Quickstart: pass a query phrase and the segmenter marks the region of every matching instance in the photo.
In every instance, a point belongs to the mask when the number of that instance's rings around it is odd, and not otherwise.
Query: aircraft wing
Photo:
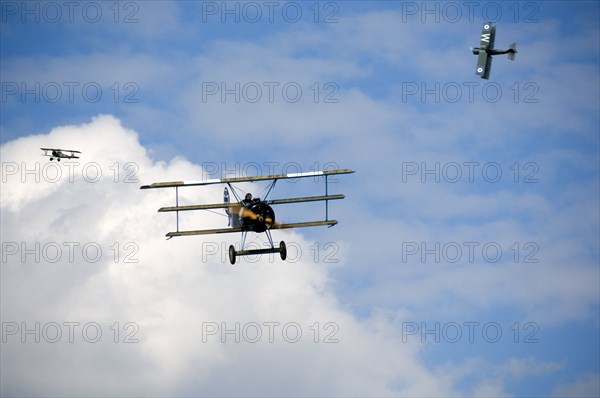
[[[496,27],[489,22],[484,22],[482,29],[480,45],[480,49],[490,49],[488,50],[494,49],[495,36],[496,32]]]
[[[485,52],[480,50],[478,57],[476,70],[476,74],[480,76],[480,77],[484,79],[488,79],[490,74],[492,61],[492,57]]]
[[[166,234],[167,238],[177,237],[181,236],[204,235],[214,234],[229,233],[238,232],[242,232],[242,228],[238,227],[239,228],[225,228],[219,229],[197,230],[170,232]]]
[[[238,227],[239,228],[225,228],[219,229],[197,230],[184,231],[170,232],[166,234],[167,238],[177,237],[182,236],[203,235],[216,234],[226,233],[243,232],[242,228]],[[295,223],[277,224],[273,225],[270,229],[286,229],[306,227],[323,226],[334,226],[339,222],[335,220],[327,220],[325,221],[315,221]]]
[[[281,174],[264,176],[244,177],[239,177],[219,179],[210,179],[195,181],[184,181],[160,182],[141,186],[140,189],[165,188],[170,187],[193,186],[199,186],[215,184],[232,183],[247,182],[262,181],[284,179],[299,178],[325,176],[343,174],[354,173],[354,170],[344,169],[340,169],[338,170],[329,170],[309,172]]]
[[[41,150],[48,151],[54,151],[69,152],[73,154],[74,153],[81,153],[80,151],[74,150],[68,150],[57,148],[40,148]]]
[[[266,203],[270,205],[280,204],[299,203],[319,201],[342,199],[346,196],[342,194],[335,194],[331,195],[317,196],[281,199],[267,200]],[[205,210],[225,208],[230,208],[235,206],[239,206],[239,204],[233,203],[218,203],[216,204],[193,205],[179,206],[163,207],[158,210],[160,212],[186,211],[193,210]]]
[[[286,229],[306,227],[323,226],[334,226],[339,222],[335,220],[326,220],[324,221],[319,221],[303,222],[297,223],[277,224],[273,225],[270,229]]]

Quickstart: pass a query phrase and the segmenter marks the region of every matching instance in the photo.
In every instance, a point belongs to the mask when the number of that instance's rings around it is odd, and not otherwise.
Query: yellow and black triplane
[[[319,226],[333,226],[337,224],[337,220],[328,220],[328,202],[331,200],[344,199],[344,194],[328,194],[328,176],[353,173],[354,171],[347,169],[331,170],[248,177],[241,177],[217,179],[208,179],[200,181],[188,181],[160,182],[142,186],[141,189],[167,188],[175,187],[176,191],[176,202],[174,207],[161,207],[158,212],[176,212],[176,231],[167,233],[167,239],[181,236],[215,234],[237,232],[242,232],[240,251],[236,251],[233,245],[229,245],[229,257],[231,264],[235,264],[237,256],[264,254],[271,253],[280,253],[281,259],[285,261],[287,253],[285,242],[281,241],[278,247],[274,246],[270,231],[272,229],[284,229]],[[325,195],[317,196],[277,199],[269,200],[268,196],[278,180],[287,179],[306,178],[309,177],[323,177],[325,185]],[[277,223],[272,205],[309,202],[325,201],[325,220],[293,223]],[[183,231],[179,231],[179,212],[197,210],[213,210],[216,209],[224,209],[229,221],[228,228]],[[212,184],[226,184],[223,203],[179,206],[179,187],[211,185]],[[270,181],[264,199],[254,198],[249,193],[242,199],[232,184],[256,181]],[[243,249],[248,231],[258,233],[266,233],[270,247],[248,250]],[[229,191],[235,196],[236,202],[230,202]]]

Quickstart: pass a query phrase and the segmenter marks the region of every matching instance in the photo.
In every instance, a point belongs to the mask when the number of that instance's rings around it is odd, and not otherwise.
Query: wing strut
[[[273,248],[274,250],[274,245],[270,230],[268,229],[265,231],[270,245],[272,250]]]
[[[240,250],[244,250],[246,238],[247,236],[247,230],[242,230],[242,237],[241,241]]]
[[[179,210],[176,210],[176,233],[179,233]],[[175,200],[176,205],[176,209],[179,209],[178,202],[179,204],[178,195],[178,188],[176,185],[175,189],[176,197],[176,202]],[[175,236],[167,234],[167,241]]]
[[[229,186],[237,201],[239,204],[241,201],[241,200],[237,193],[235,188],[232,186],[230,182],[227,182],[228,187]]]
[[[325,196],[328,196],[328,175],[325,175]],[[325,200],[326,209],[325,221],[328,221],[328,201],[330,200]]]
[[[176,231],[179,232],[179,211],[177,211],[176,214]],[[176,206],[179,207],[178,204],[178,187],[175,187],[176,195]]]
[[[275,178],[268,188],[268,190],[265,195],[263,199],[263,200],[267,200],[268,196],[269,195],[271,191],[274,187],[277,181]]]

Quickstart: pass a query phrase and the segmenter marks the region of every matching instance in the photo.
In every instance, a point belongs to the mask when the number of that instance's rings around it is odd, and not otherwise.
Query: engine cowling
[[[251,231],[258,232],[263,232],[270,228],[275,222],[275,215],[273,209],[267,204],[263,202],[259,202],[253,203],[247,209],[256,216],[248,217],[243,217],[243,222],[246,229]]]

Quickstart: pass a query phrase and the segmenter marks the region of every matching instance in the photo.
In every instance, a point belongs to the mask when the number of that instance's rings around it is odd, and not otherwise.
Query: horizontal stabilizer
[[[517,51],[516,47],[517,47],[516,43],[512,43],[509,48],[508,56],[509,60],[510,60],[514,61],[516,56]]]

